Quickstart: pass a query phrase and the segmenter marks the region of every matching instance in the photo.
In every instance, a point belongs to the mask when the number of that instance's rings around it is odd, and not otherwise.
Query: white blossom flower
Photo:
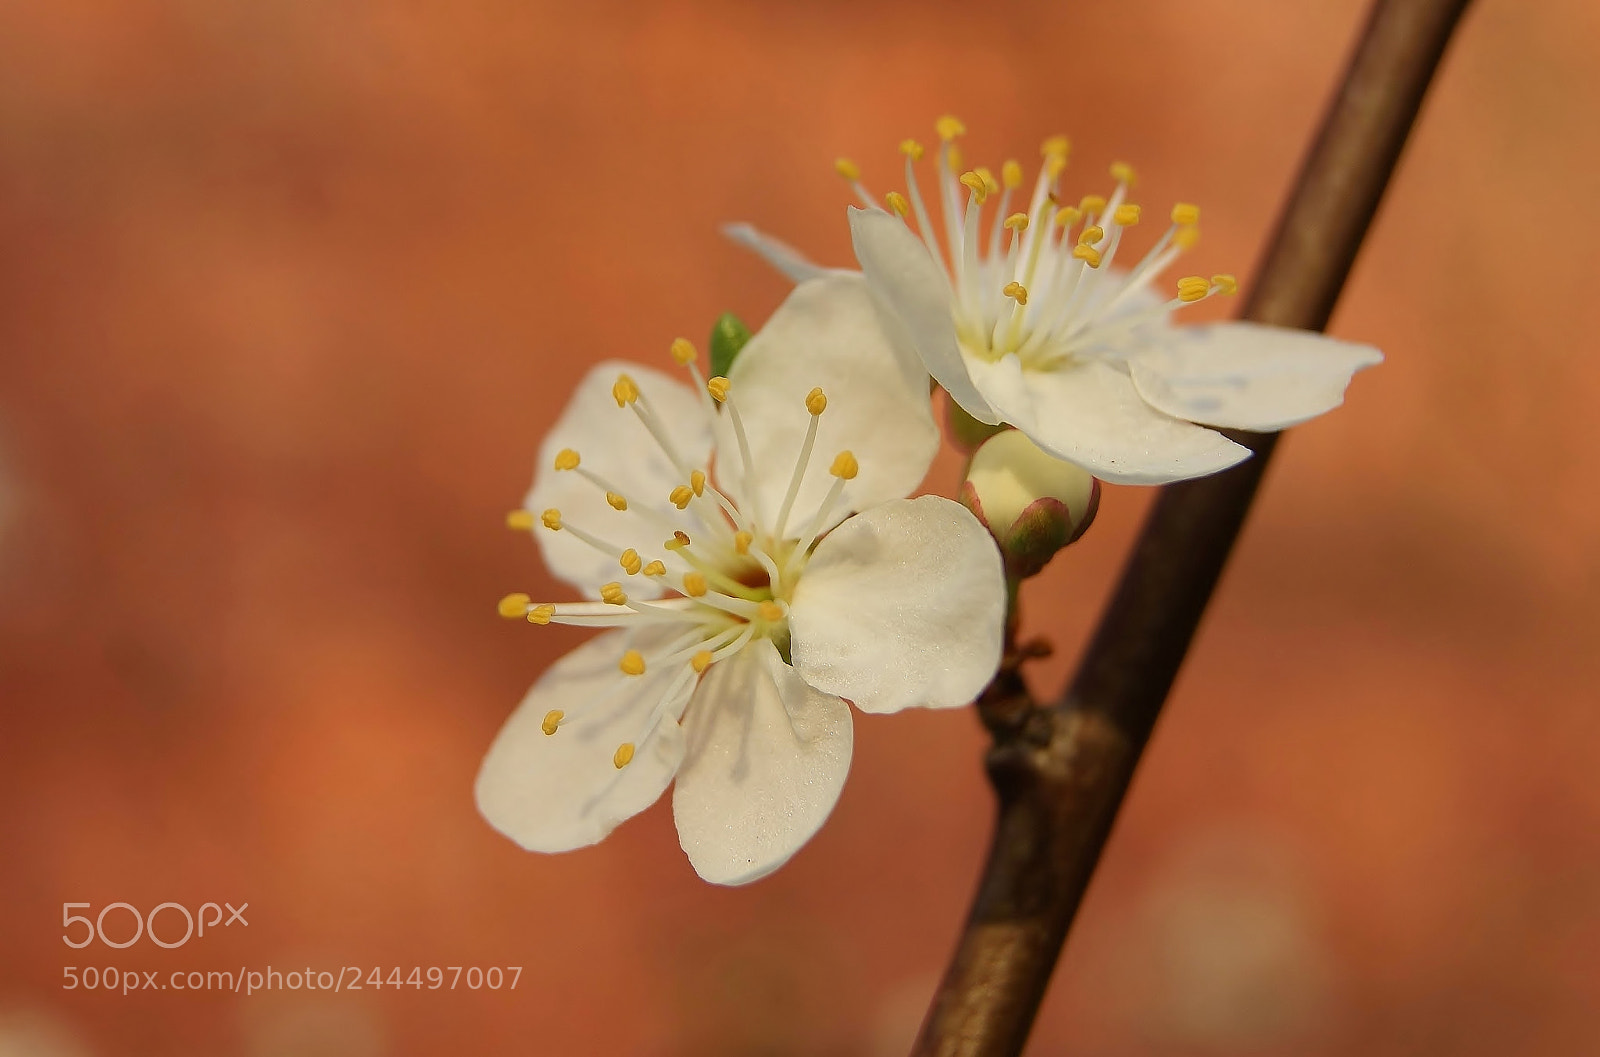
[[[1132,269],[1114,268],[1122,242],[1143,212],[1127,199],[1135,174],[1125,163],[1112,166],[1113,191],[1066,205],[1058,187],[1069,149],[1065,137],[1053,137],[1042,146],[1043,164],[1024,210],[1011,211],[1024,177],[1019,163],[1006,161],[998,180],[984,168],[962,172],[955,139],[965,130],[955,117],[937,122],[936,196],[931,206],[922,196],[914,171],[924,148],[913,141],[903,142],[907,193],[889,192],[885,212],[863,188],[853,162],[837,163],[867,208],[848,210],[855,251],[866,278],[901,325],[900,336],[962,409],[984,424],[1012,423],[1044,450],[1113,483],[1161,483],[1212,474],[1246,458],[1250,451],[1207,426],[1274,432],[1338,407],[1354,372],[1382,361],[1377,350],[1305,331],[1241,322],[1173,327],[1168,319],[1176,309],[1237,289],[1232,275],[1185,276],[1169,299],[1152,292],[1154,282],[1197,238],[1198,209],[1185,203],[1172,208],[1171,223]],[[737,225],[727,234],[751,246],[791,277],[806,277],[818,270],[792,248]],[[930,208],[942,213],[943,245],[936,235]],[[987,233],[982,222],[990,198],[998,203]]]
[[[676,777],[673,808],[682,846],[701,877],[724,885],[751,882],[781,865],[819,828],[839,795],[851,758],[852,726],[847,700],[866,713],[967,704],[998,668],[1005,601],[1000,561],[994,542],[965,508],[940,497],[904,498],[919,484],[938,445],[924,372],[892,351],[862,277],[832,274],[801,284],[739,355],[727,378],[703,379],[687,341],[672,346],[700,392],[648,368],[608,362],[592,370],[543,444],[534,487],[511,523],[537,533],[549,568],[594,601],[543,604],[519,593],[501,601],[505,617],[613,629],[571,652],[541,676],[501,731],[484,762],[475,788],[481,812],[498,829],[527,849],[552,852],[590,845],[656,800]]]

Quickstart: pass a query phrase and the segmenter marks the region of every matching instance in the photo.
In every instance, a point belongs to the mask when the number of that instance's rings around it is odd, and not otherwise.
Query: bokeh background
[[[531,543],[501,525],[529,482],[534,448],[585,366],[606,355],[661,362],[671,337],[702,335],[725,308],[759,323],[785,285],[716,235],[719,221],[749,219],[834,264],[850,261],[835,155],[855,156],[879,192],[897,184],[895,143],[952,110],[969,123],[968,157],[994,165],[1061,130],[1075,138],[1070,193],[1100,190],[1112,159],[1136,162],[1150,208],[1193,199],[1206,213],[1194,270],[1248,273],[1361,18],[1361,3],[1224,0],[1023,3],[500,2],[27,0],[0,5],[0,1055],[897,1055],[911,1038],[965,908],[991,823],[979,727],[969,711],[861,719],[852,778],[829,825],[779,874],[743,890],[712,889],[694,878],[661,804],[596,848],[556,858],[523,854],[476,816],[470,790],[480,756],[523,689],[581,633],[500,622],[493,604],[508,589],[556,595]],[[1481,0],[1450,55],[1332,327],[1388,352],[1339,410],[1286,443],[1154,741],[1047,998],[1030,1052],[1106,1055],[1600,1054],[1600,616],[1597,221],[1600,8],[1586,0]],[[64,966],[144,970],[523,965],[517,991],[118,995],[62,989]],[[1150,494],[1111,488],[1094,532],[1029,589],[1028,625],[1060,646],[1034,676],[1053,689],[1081,646]],[[63,947],[60,904],[249,902],[249,923],[174,951]],[[959,468],[947,454],[929,484],[948,493]]]

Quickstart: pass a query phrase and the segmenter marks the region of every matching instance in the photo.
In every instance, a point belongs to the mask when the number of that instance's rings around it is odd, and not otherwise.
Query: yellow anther
[[[1198,223],[1199,211],[1196,205],[1184,203],[1175,204],[1171,213],[1171,219],[1174,224],[1185,226],[1191,226]]]
[[[518,531],[530,531],[535,523],[532,513],[524,508],[507,513],[505,521],[507,528]]]
[[[640,395],[639,388],[633,379],[627,374],[620,374],[612,389],[612,394],[619,407],[624,407],[637,401]]]
[[[730,386],[730,381],[725,377],[720,376],[709,379],[706,385],[708,393],[719,403],[726,400]]]
[[[558,531],[561,527],[561,515],[559,510],[555,508],[548,508],[540,515],[540,520],[544,527],[553,531]]]
[[[614,767],[619,770],[627,766],[634,759],[635,747],[632,743],[622,743],[617,749],[613,757]]]
[[[692,500],[694,496],[693,490],[688,485],[679,485],[673,489],[669,495],[669,499],[677,509],[682,510],[686,508]]]
[[[1054,135],[1044,140],[1040,148],[1041,156],[1046,158],[1055,157],[1065,158],[1070,150],[1070,139],[1064,135]]]
[[[841,157],[835,160],[834,166],[837,173],[846,180],[855,181],[860,178],[860,167],[850,159]]]
[[[1006,284],[1002,291],[1003,295],[1014,300],[1021,306],[1026,306],[1028,299],[1028,290],[1019,282],[1013,281]]]
[[[1211,277],[1211,282],[1219,294],[1226,295],[1236,294],[1238,289],[1238,283],[1235,276],[1228,274],[1218,274]]]
[[[1018,212],[1012,214],[1005,219],[1003,226],[1008,230],[1019,233],[1026,230],[1029,225],[1029,218],[1026,213]]]
[[[1080,244],[1075,246],[1072,252],[1072,257],[1085,263],[1091,268],[1098,268],[1102,260],[1102,253],[1091,246]]]
[[[840,452],[833,461],[829,471],[832,476],[845,480],[852,480],[857,476],[859,469],[859,464],[852,452],[846,450]]]
[[[547,603],[530,608],[526,618],[529,623],[540,625],[549,625],[557,607],[553,604]]]
[[[707,480],[706,475],[703,471],[697,469],[691,472],[690,481],[690,486],[695,496],[703,496],[705,489]]]
[[[1020,163],[1015,160],[1008,160],[1002,164],[1001,175],[1003,186],[1009,189],[1015,189],[1021,186],[1023,179],[1023,172]]]
[[[646,665],[644,657],[638,650],[630,649],[625,652],[619,664],[620,669],[625,675],[636,676],[644,674],[646,670]]]
[[[1078,208],[1069,206],[1062,209],[1056,214],[1054,221],[1055,225],[1062,228],[1070,227],[1083,217],[1082,211]]]
[[[943,115],[935,121],[935,129],[941,140],[948,143],[966,132],[966,127],[960,119],[951,115]]]
[[[569,471],[578,468],[580,461],[580,456],[574,449],[562,449],[554,458],[554,468],[559,471]]]
[[[901,141],[899,145],[899,151],[904,155],[910,158],[913,162],[921,160],[924,155],[924,147],[917,141],[909,138]]]
[[[694,570],[683,575],[683,593],[690,597],[702,597],[708,592],[707,578],[701,573]]]
[[[754,537],[750,532],[741,530],[736,533],[734,539],[734,545],[736,553],[743,555],[748,553]]]
[[[531,602],[530,596],[524,593],[514,593],[504,596],[498,603],[498,612],[501,617],[507,619],[518,619],[524,617]]]
[[[986,189],[990,195],[1000,190],[1000,185],[990,169],[980,166],[973,170],[984,182]]]
[[[691,666],[696,673],[702,673],[709,667],[713,660],[713,655],[710,651],[702,650],[694,654],[691,660]]]
[[[622,553],[619,558],[619,565],[630,575],[637,575],[643,567],[643,560],[636,550],[629,548]]]
[[[1105,209],[1107,202],[1103,196],[1095,195],[1086,195],[1080,200],[1079,207],[1085,214],[1097,214]]]
[[[1177,295],[1179,300],[1188,303],[1196,302],[1205,298],[1210,291],[1211,285],[1208,280],[1200,276],[1186,276],[1177,281]]]
[[[1048,179],[1053,181],[1060,176],[1067,166],[1067,156],[1063,154],[1054,154],[1046,156],[1043,166]]]
[[[675,530],[672,539],[665,541],[663,545],[667,550],[676,550],[688,547],[691,543],[691,539],[687,534],[680,530]]]
[[[627,596],[618,582],[610,582],[601,586],[600,593],[602,601],[609,604],[621,606],[626,604]]]
[[[768,623],[775,623],[781,621],[784,617],[783,607],[773,600],[764,600],[758,606],[758,614],[760,619]]]
[[[977,204],[982,205],[988,196],[989,190],[987,182],[977,173],[973,171],[969,171],[962,174],[959,178],[959,183],[968,188]]]
[[[827,398],[822,389],[818,387],[812,389],[805,398],[805,404],[810,414],[814,416],[821,415],[827,406]]]
[[[1113,222],[1122,227],[1130,227],[1139,223],[1141,216],[1141,207],[1135,204],[1125,204],[1118,207],[1113,213]]]
[[[1179,249],[1188,250],[1197,245],[1200,239],[1200,229],[1196,225],[1181,226],[1174,236],[1173,242]]]
[[[1091,246],[1100,241],[1104,238],[1105,234],[1104,229],[1096,225],[1085,228],[1081,233],[1077,241],[1079,245]]]
[[[642,572],[647,577],[659,577],[666,575],[666,569],[662,561],[658,560],[653,560],[644,566]]]
[[[891,211],[897,216],[906,217],[910,211],[910,206],[906,198],[897,191],[889,191],[885,197],[886,203]]]
[[[685,338],[680,337],[673,340],[669,349],[672,358],[680,365],[687,365],[694,362],[697,358],[697,351],[692,342]]]
[[[628,508],[628,503],[625,497],[615,493],[607,491],[605,498],[608,503],[613,509],[620,511],[626,511]]]
[[[1136,172],[1128,162],[1114,162],[1110,167],[1110,174],[1114,180],[1131,188],[1136,183]]]
[[[564,712],[558,709],[547,711],[541,723],[541,729],[546,736],[554,736],[564,716]]]

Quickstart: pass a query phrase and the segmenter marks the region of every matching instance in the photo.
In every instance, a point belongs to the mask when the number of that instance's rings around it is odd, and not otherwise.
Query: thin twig
[[[972,910],[913,1052],[913,1057],[1013,1057],[1021,1052],[1053,968],[1144,748],[1273,451],[1276,435],[1231,434],[1256,454],[1232,471],[1162,489],[1077,674],[1060,703],[1042,708],[1029,698],[1016,669],[1023,658],[1013,654],[978,706],[995,739],[986,764],[1000,803],[996,831]],[[1435,72],[1468,0],[1377,0],[1260,267],[1242,318],[1308,329],[1324,328]]]

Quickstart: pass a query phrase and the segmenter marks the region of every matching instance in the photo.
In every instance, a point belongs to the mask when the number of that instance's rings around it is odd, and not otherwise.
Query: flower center
[[[616,561],[624,578],[599,586],[599,603],[537,603],[521,592],[504,597],[498,607],[502,616],[534,623],[611,627],[663,626],[678,633],[650,652],[627,648],[619,659],[618,670],[625,678],[670,671],[641,734],[618,748],[614,763],[619,770],[632,760],[634,749],[664,718],[680,721],[696,679],[712,665],[733,655],[760,637],[771,641],[786,661],[789,657],[789,603],[819,537],[830,524],[845,483],[856,476],[859,466],[851,451],[838,452],[828,470],[835,482],[815,510],[802,517],[795,507],[804,479],[812,472],[818,426],[828,402],[821,388],[813,389],[803,400],[810,420],[777,511],[764,510],[745,426],[727,378],[702,376],[693,345],[681,338],[672,344],[672,357],[689,372],[700,395],[699,407],[714,438],[719,420],[725,420],[736,441],[737,457],[719,457],[713,449],[713,465],[693,466],[681,455],[658,413],[630,375],[620,374],[611,391],[619,408],[630,410],[677,473],[677,481],[661,484],[667,500],[683,516],[677,519],[655,504],[631,502],[621,489],[586,464],[578,451],[563,448],[554,459],[555,472],[576,473],[603,494],[610,509],[656,523],[666,537],[653,554],[611,543],[600,526],[574,524],[557,509],[512,512],[506,520],[513,529],[566,532]],[[626,585],[635,576],[669,589],[677,595],[653,602],[631,598]],[[553,736],[568,717],[558,709],[545,717],[544,733]],[[738,484],[724,492],[712,475]]]
[[[1002,164],[999,180],[986,167],[964,170],[956,139],[966,132],[961,120],[947,116],[935,123],[940,141],[936,162],[935,187],[945,240],[942,246],[914,170],[926,151],[916,140],[902,141],[907,193],[891,192],[884,198],[891,212],[914,225],[933,258],[941,264],[950,285],[954,322],[964,352],[989,363],[1016,354],[1025,370],[1057,370],[1086,358],[1116,358],[1130,336],[1141,327],[1160,324],[1173,309],[1237,290],[1232,275],[1180,279],[1177,296],[1164,302],[1147,293],[1152,282],[1183,252],[1198,241],[1198,208],[1184,203],[1173,207],[1170,226],[1130,271],[1112,270],[1124,233],[1141,221],[1141,207],[1127,200],[1136,178],[1131,166],[1119,162],[1110,167],[1114,185],[1109,196],[1086,195],[1075,206],[1063,204],[1058,181],[1067,164],[1070,143],[1065,136],[1050,137],[1041,146],[1042,163],[1025,209],[1011,211],[1025,180],[1021,164],[1011,159]],[[860,183],[858,166],[841,158],[835,165],[869,209],[879,205]],[[986,234],[983,215],[992,198],[996,206]]]

